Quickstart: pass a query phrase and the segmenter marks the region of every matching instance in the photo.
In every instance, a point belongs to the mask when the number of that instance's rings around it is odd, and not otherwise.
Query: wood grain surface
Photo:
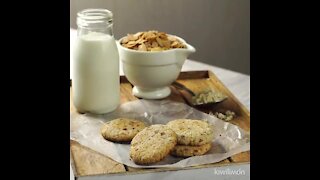
[[[238,99],[234,96],[212,72],[208,71],[191,71],[189,72],[181,72],[177,81],[186,86],[194,92],[198,92],[209,88],[212,90],[217,90],[225,93],[228,97],[228,99],[219,104],[207,107],[196,108],[206,113],[213,113],[227,110],[231,110],[235,112],[237,116],[230,123],[237,125],[250,133],[250,114],[246,107],[240,103]],[[70,145],[73,171],[76,177],[100,174],[123,173],[128,173],[133,171],[141,173],[146,172],[156,172],[160,169],[142,169],[132,168],[116,162],[111,159],[76,142],[71,140]],[[228,165],[240,163],[250,163],[250,152],[243,152],[217,163],[190,168],[195,168],[222,165]],[[122,103],[139,99],[132,95],[132,86],[124,76],[120,76],[121,88],[121,103]],[[170,95],[167,99],[179,102],[186,103],[184,93],[171,86],[172,91]],[[72,88],[70,88],[70,112],[77,112],[72,102]]]

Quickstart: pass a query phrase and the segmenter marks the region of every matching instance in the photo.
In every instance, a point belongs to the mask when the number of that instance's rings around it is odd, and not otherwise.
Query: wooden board
[[[210,88],[213,90],[219,90],[228,96],[228,99],[221,103],[213,106],[197,108],[199,110],[206,113],[214,113],[218,111],[232,110],[236,113],[237,117],[230,122],[249,132],[250,132],[250,114],[246,107],[240,103],[238,99],[234,96],[212,72],[208,71],[191,71],[187,72],[181,72],[177,81],[186,86],[195,92],[198,92],[204,89]],[[119,174],[142,173],[165,171],[179,170],[179,168],[172,169],[159,169],[155,168],[151,169],[142,169],[132,168],[116,162],[109,158],[99,153],[81,145],[73,141],[70,144],[72,162],[72,166],[75,177],[78,177],[102,174],[106,175],[115,173]],[[250,152],[243,152],[217,163],[186,168],[181,169],[199,168],[219,166],[223,166],[242,163],[250,163]],[[120,77],[121,104],[130,101],[139,99],[132,95],[132,86],[128,81],[125,76]],[[182,92],[171,86],[172,91],[170,96],[165,99],[167,99],[179,102],[186,103]],[[72,102],[72,90],[70,87],[70,112],[75,112],[76,110]]]

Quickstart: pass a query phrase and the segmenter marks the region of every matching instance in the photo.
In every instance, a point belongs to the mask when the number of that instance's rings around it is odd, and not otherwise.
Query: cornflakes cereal
[[[134,34],[129,34],[125,37],[124,37],[120,43],[121,43],[121,45],[127,48],[140,51],[162,51],[171,49],[176,48],[186,48],[186,45],[176,38],[168,35],[164,32],[160,32],[152,30],[153,31],[138,32]]]

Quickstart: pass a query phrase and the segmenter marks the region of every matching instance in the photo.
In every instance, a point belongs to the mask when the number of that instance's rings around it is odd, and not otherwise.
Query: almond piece
[[[132,47],[136,45],[137,43],[134,41],[130,41],[126,44],[127,46],[128,47]]]
[[[171,47],[175,48],[178,47],[179,43],[177,41],[173,41],[175,42],[171,43]]]
[[[127,37],[129,40],[130,41],[134,41],[138,39],[138,37],[131,34],[128,34]]]
[[[157,36],[153,33],[149,31],[149,32],[146,33],[145,38],[147,40],[154,40]]]
[[[157,37],[156,36],[156,40],[160,47],[163,47],[164,46],[161,39]]]
[[[141,44],[147,41],[147,40],[141,38],[136,41],[137,44]]]
[[[142,44],[138,46],[138,50],[141,51],[147,51],[147,49],[144,43],[142,43]]]

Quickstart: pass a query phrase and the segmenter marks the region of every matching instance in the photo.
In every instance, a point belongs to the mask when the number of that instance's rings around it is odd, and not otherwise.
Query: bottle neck
[[[78,13],[77,21],[78,29],[78,36],[84,35],[89,33],[92,32],[97,32],[113,36],[113,15],[111,11],[104,9],[86,9]]]

